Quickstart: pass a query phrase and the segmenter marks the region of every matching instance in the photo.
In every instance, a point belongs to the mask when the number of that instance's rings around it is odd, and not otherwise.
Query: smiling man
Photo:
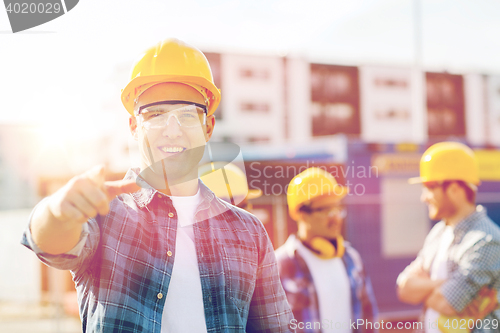
[[[208,62],[200,51],[178,40],[170,39],[161,42],[144,52],[132,69],[131,80],[122,92],[122,102],[130,114],[129,127],[134,138],[138,141],[141,158],[140,168],[130,170],[121,182],[104,182],[104,168],[97,168],[74,178],[61,189],[35,207],[30,223],[21,243],[34,251],[43,262],[56,268],[71,270],[77,288],[83,332],[156,332],[291,332],[289,325],[292,315],[279,279],[273,248],[263,225],[256,217],[216,197],[198,178],[198,164],[214,129],[215,121],[213,114],[220,100],[220,93],[214,84]]]
[[[376,303],[369,278],[365,274],[359,253],[341,236],[346,212],[343,200],[348,193],[348,188],[338,184],[333,176],[320,168],[310,168],[294,177],[288,185],[287,198],[290,216],[297,222],[298,230],[296,235],[291,235],[283,246],[276,251],[281,279],[295,318],[292,327],[297,329],[297,332],[340,332],[344,333],[365,332],[372,332],[377,310]]]
[[[149,88],[137,98],[137,103],[134,111],[136,116],[130,118],[130,126],[133,136],[139,141],[141,156],[141,176],[157,189],[168,194],[179,190],[192,192],[194,188],[198,189],[197,174],[197,166],[203,155],[206,143],[212,134],[215,122],[214,116],[208,113],[204,98],[195,88],[185,84],[168,82],[157,84]]]
[[[398,294],[401,301],[411,304],[425,304],[423,327],[427,333],[450,332],[498,332],[500,316],[500,311],[497,307],[500,287],[500,229],[486,214],[485,208],[475,204],[477,188],[480,182],[478,175],[478,167],[473,151],[465,145],[457,142],[440,142],[427,149],[420,160],[420,177],[410,179],[410,183],[421,183],[423,187],[421,201],[427,204],[430,219],[440,221],[430,231],[418,256],[397,278]],[[463,329],[452,330],[458,326]]]

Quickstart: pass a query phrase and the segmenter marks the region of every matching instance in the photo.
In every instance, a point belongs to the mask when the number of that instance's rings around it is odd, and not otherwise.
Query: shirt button
[[[208,300],[211,304],[212,302],[212,298],[210,297],[209,296]]]
[[[162,293],[158,293],[157,296],[158,299],[162,299],[163,298],[163,294]]]
[[[168,216],[171,218],[174,217],[174,213],[170,212],[169,214],[168,212]]]
[[[167,250],[167,254],[170,258],[172,256],[172,252],[169,250],[168,252]]]

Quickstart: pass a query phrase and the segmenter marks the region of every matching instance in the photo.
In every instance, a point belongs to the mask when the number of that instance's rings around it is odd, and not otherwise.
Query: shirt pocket
[[[222,259],[225,278],[226,283],[225,288],[228,297],[240,312],[247,312],[255,289],[256,283],[258,264],[258,250],[252,245],[246,245],[239,242],[230,241],[223,244],[216,239]]]

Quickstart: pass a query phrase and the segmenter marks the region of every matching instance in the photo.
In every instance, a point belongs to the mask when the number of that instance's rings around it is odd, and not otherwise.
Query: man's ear
[[[461,193],[462,191],[465,198],[465,190],[456,182],[451,182],[447,188],[446,190],[446,194],[451,198],[454,200],[459,197],[462,193]]]
[[[451,193],[456,193],[460,188],[459,184],[456,182],[452,182],[448,185],[447,190]]]
[[[212,136],[215,125],[215,116],[213,115],[209,116],[208,115],[206,122],[206,127],[205,136],[206,142],[208,142]]]
[[[131,133],[133,137],[137,142],[138,139],[137,126],[137,122],[136,117],[132,116],[130,116],[129,119],[129,128]]]

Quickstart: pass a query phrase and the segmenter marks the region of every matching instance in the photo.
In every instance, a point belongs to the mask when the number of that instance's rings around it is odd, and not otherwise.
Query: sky
[[[120,91],[127,83],[127,76],[116,77],[117,67],[128,68],[141,51],[167,37],[176,37],[205,51],[243,53],[302,57],[312,62],[355,65],[413,66],[416,59],[415,9],[417,4],[420,9],[421,62],[425,70],[500,75],[500,41],[499,1],[479,0],[474,1],[456,0],[316,0],[216,0],[212,1],[192,0],[136,0],[81,0],[73,10],[55,20],[23,32],[12,34],[6,12],[0,8],[0,101],[2,108],[0,124],[19,123],[23,124],[42,123],[50,131],[64,131],[68,134],[96,133],[107,128],[105,120],[128,117],[120,102]],[[120,116],[102,111],[110,103]]]

